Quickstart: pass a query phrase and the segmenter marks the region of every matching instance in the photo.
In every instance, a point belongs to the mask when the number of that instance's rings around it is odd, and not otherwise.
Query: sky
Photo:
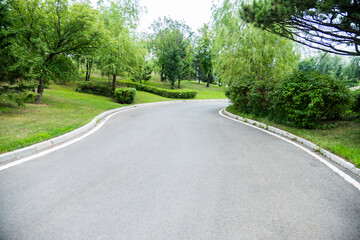
[[[211,10],[212,4],[212,0],[141,0],[140,3],[142,6],[146,6],[147,10],[147,14],[145,14],[141,17],[140,22],[139,31],[147,31],[151,24],[160,17],[163,18],[164,16],[169,17],[174,20],[184,20],[187,25],[191,27],[192,31],[196,32],[204,23],[210,22],[212,12]]]

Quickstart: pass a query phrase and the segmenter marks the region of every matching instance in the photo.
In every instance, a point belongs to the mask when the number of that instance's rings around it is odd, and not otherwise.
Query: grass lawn
[[[189,89],[195,90],[198,92],[196,97],[194,98],[197,99],[226,99],[225,92],[225,88],[214,85],[210,85],[209,88],[206,88],[206,83],[200,83],[193,81],[186,80],[182,80],[180,83],[180,89]],[[164,83],[160,81],[160,76],[156,75],[153,75],[151,80],[146,82],[145,84],[146,84],[161,88],[170,89],[170,84],[168,81]],[[179,89],[177,86],[178,86],[178,82],[176,82],[175,85],[175,89]]]
[[[124,106],[126,105],[116,103],[112,98],[105,97],[75,92],[73,87],[67,87],[56,85],[51,85],[50,89],[46,89],[43,95],[43,100],[41,105],[27,104],[25,108],[13,108],[10,113],[0,113],[0,153],[3,153],[27,146],[58,136],[84,125],[90,121],[96,116],[101,113],[108,110]],[[171,100],[153,94],[137,91],[135,100],[135,104]]]
[[[317,129],[299,129],[275,123],[265,118],[257,117],[250,115],[242,114],[233,107],[231,106],[226,109],[230,112],[241,116],[247,118],[259,121],[276,127],[287,131],[313,142],[317,145],[334,153],[345,158],[353,163],[358,167],[360,167],[360,119],[356,119],[351,121],[339,121],[337,122],[339,126],[335,128],[323,130]]]

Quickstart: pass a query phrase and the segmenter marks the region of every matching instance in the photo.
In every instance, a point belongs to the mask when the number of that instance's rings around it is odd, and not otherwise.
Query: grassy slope
[[[105,97],[75,92],[72,88],[54,85],[52,85],[50,89],[46,89],[44,93],[42,105],[27,104],[26,108],[16,108],[10,113],[2,113],[0,116],[0,153],[10,151],[55,137],[70,131],[86,124],[97,115],[107,110],[125,106],[121,104],[116,103],[113,99]],[[138,91],[135,100],[135,104],[140,103],[164,101],[171,100],[152,94]]]
[[[347,159],[353,163],[360,168],[360,120],[358,119],[354,121],[338,121],[339,126],[331,129],[321,130],[299,129],[279,124],[277,124],[266,119],[240,113],[231,106],[227,108],[228,111],[241,116],[260,121],[265,123],[287,131],[311,141],[323,148],[330,150],[330,151]]]

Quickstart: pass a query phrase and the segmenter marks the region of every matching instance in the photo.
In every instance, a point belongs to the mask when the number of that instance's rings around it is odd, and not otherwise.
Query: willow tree
[[[265,111],[268,107],[268,94],[271,90],[275,82],[282,78],[284,75],[292,70],[298,57],[293,42],[262,30],[242,21],[237,13],[240,7],[238,2],[233,3],[229,0],[225,0],[223,4],[215,9],[213,16],[214,17],[213,26],[215,34],[214,39],[214,58],[213,63],[216,74],[229,86],[229,90],[228,95],[233,103],[237,104],[242,109],[248,111]]]
[[[103,6],[101,9],[101,16],[107,33],[105,37],[105,44],[102,45],[98,52],[98,61],[102,74],[112,78],[112,89],[114,92],[116,85],[116,80],[117,76],[124,76],[134,74],[144,68],[146,51],[144,47],[135,39],[133,34],[139,20],[139,15],[142,9],[141,8],[138,1],[128,1],[125,0],[121,1],[111,1],[109,6]]]

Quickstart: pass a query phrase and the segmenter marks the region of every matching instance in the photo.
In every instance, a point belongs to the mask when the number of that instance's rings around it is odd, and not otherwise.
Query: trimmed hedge
[[[113,94],[110,88],[107,86],[103,84],[88,82],[77,82],[78,86],[76,90],[78,92],[86,93],[91,94],[99,95],[109,97],[113,97]]]
[[[183,99],[188,99],[195,98],[197,91],[191,90],[171,90],[159,88],[147,85],[129,81],[117,81],[122,85],[124,85],[128,87],[134,88],[139,91],[143,91],[155,94],[164,97],[168,98]]]
[[[133,102],[135,98],[136,93],[136,89],[134,88],[116,88],[115,91],[115,97],[117,102],[120,103],[125,104],[129,104],[133,103]]]

